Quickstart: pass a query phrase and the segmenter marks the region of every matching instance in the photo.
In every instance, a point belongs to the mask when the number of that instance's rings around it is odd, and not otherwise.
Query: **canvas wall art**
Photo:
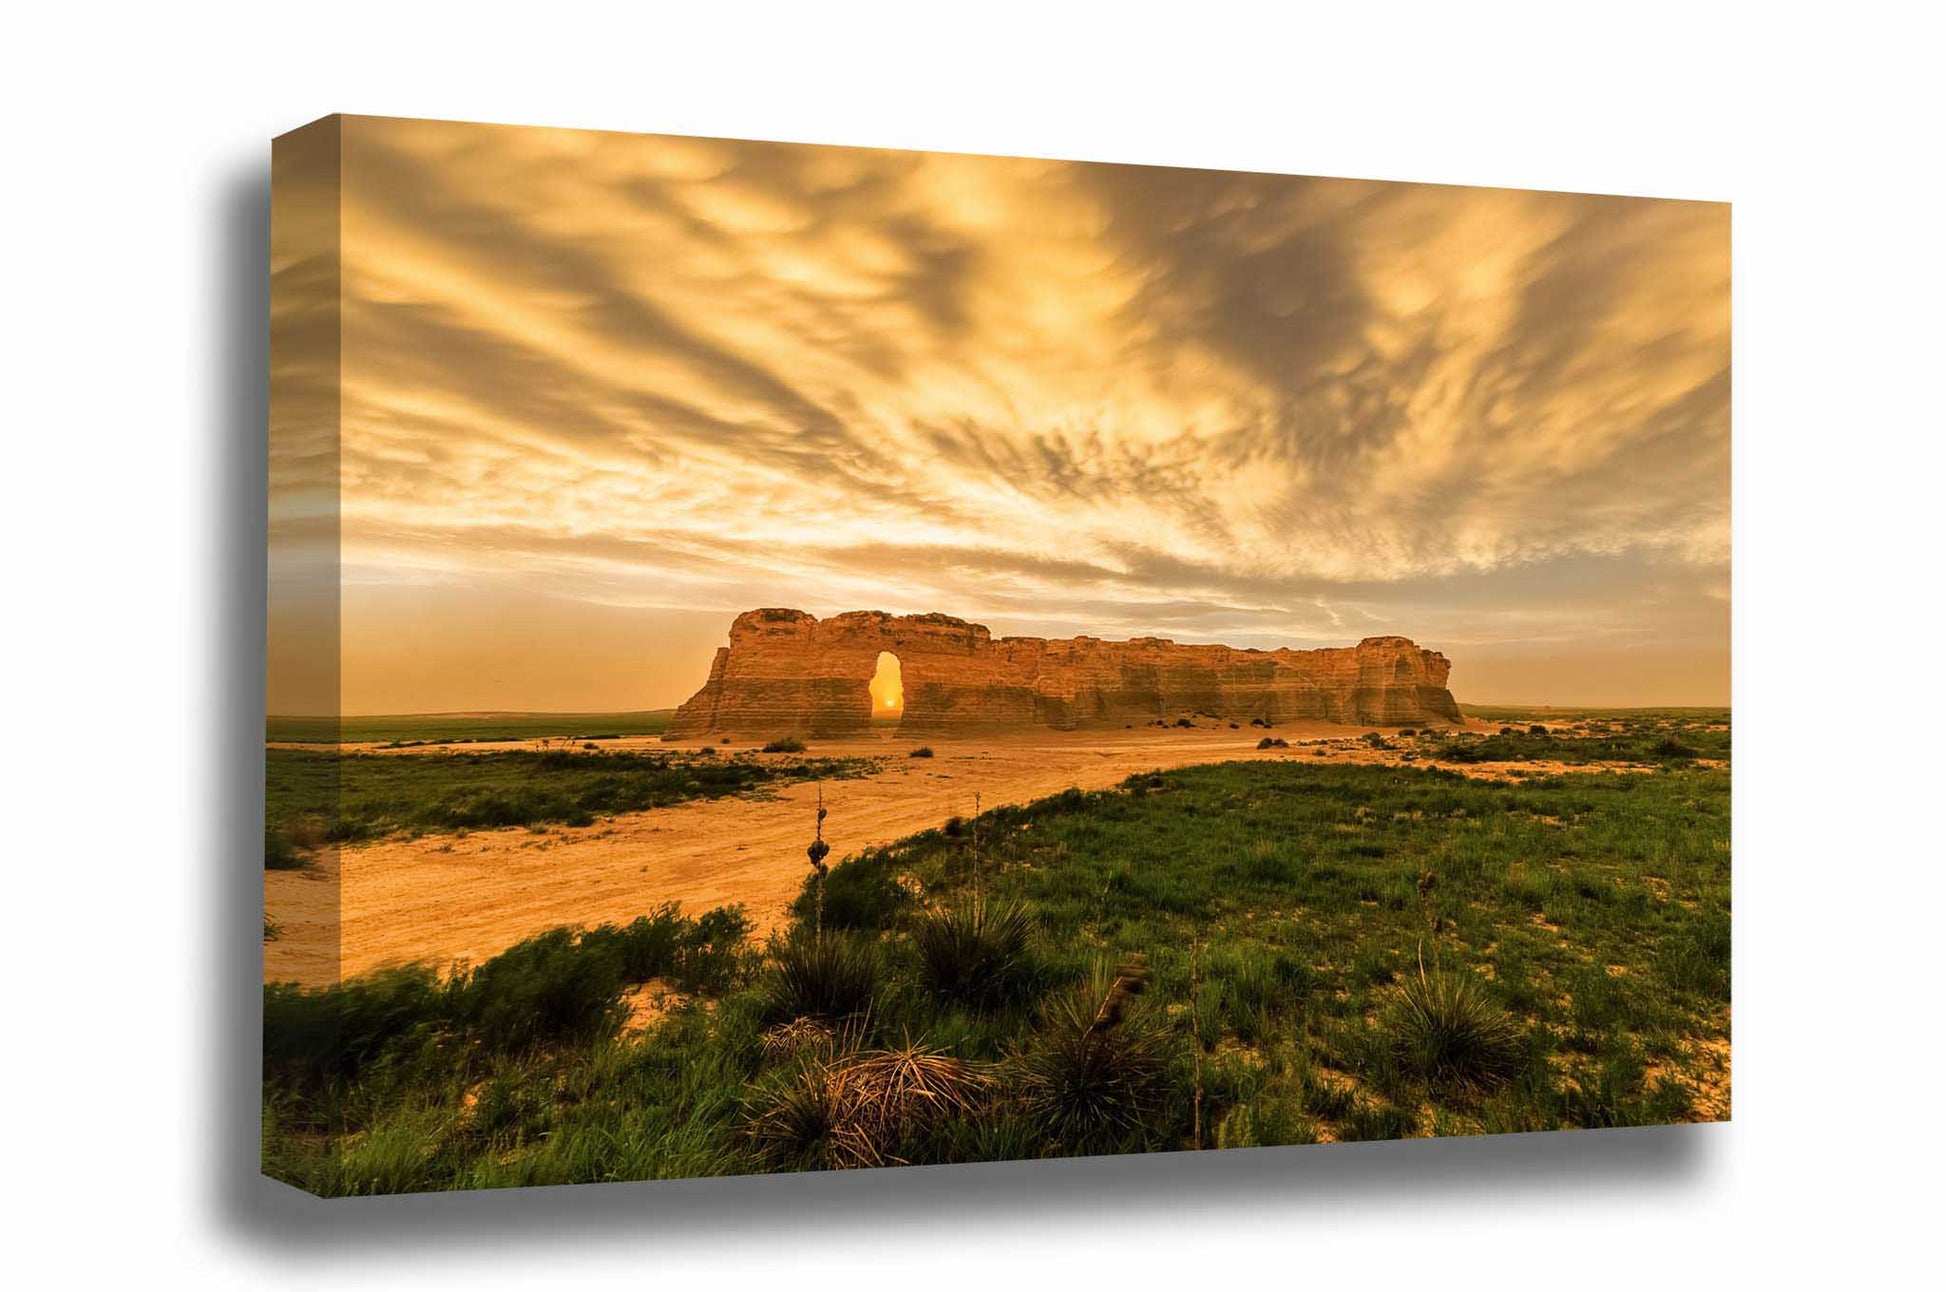
[[[270,582],[264,871],[263,1170],[304,1190],[336,1196],[1723,1121],[1730,1115],[1730,218],[1723,203],[334,116],[279,138],[273,160]]]

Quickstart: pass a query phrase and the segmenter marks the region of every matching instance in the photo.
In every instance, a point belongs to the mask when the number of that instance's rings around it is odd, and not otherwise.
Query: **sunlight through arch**
[[[904,703],[901,665],[897,655],[883,651],[878,655],[876,671],[869,685],[872,709],[871,717],[874,725],[893,726],[903,718]]]

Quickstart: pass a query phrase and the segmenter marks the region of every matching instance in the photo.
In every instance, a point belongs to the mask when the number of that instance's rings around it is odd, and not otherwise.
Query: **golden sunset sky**
[[[1461,701],[1617,705],[1729,701],[1730,218],[1721,204],[345,117],[341,145],[343,711],[642,708],[676,704],[697,689],[733,615],[755,606],[948,612],[1012,632],[1311,647],[1397,632],[1449,655]]]

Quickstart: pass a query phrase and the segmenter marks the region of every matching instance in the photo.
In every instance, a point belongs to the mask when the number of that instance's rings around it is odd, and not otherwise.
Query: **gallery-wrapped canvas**
[[[267,799],[264,858],[264,1171],[325,1196],[1721,1121],[1730,1111],[1729,207],[1717,203],[335,116],[280,137],[273,162]]]

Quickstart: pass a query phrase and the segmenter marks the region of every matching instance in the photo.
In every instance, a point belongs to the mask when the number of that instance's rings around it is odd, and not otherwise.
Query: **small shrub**
[[[807,1066],[781,1086],[761,1095],[749,1106],[746,1134],[767,1159],[792,1166],[845,1168],[890,1165],[907,1161],[900,1151],[950,1119],[976,1114],[985,1101],[991,1078],[982,1070],[927,1046],[909,1045],[898,1049],[870,1052]]]
[[[785,1062],[805,1056],[829,1056],[840,1036],[827,1021],[811,1017],[801,1017],[779,1024],[765,1030],[761,1035],[762,1054],[767,1062]]]
[[[790,736],[769,741],[761,747],[761,752],[772,754],[784,753],[789,754],[802,753],[806,751],[806,746],[802,740],[794,736]]]
[[[1177,728],[1192,728],[1194,725],[1193,721],[1187,717],[1179,717],[1174,724]]]
[[[883,850],[873,850],[852,857],[831,868],[824,878],[822,924],[826,929],[881,930],[892,927],[915,900],[911,892],[900,882],[893,855]],[[817,897],[814,880],[808,880],[790,910],[798,925],[812,926],[817,918]]]
[[[624,979],[631,983],[643,983],[667,974],[676,962],[682,937],[683,921],[675,904],[665,904],[650,916],[643,916],[620,928],[609,926],[583,934],[584,943],[591,946],[611,944],[618,953]]]
[[[1492,1086],[1517,1072],[1524,1049],[1519,1024],[1489,995],[1480,976],[1469,972],[1426,971],[1422,965],[1416,975],[1406,977],[1391,989],[1382,1020],[1399,1067],[1435,1086]]]
[[[751,926],[740,905],[714,909],[697,918],[684,930],[676,963],[667,975],[680,990],[712,993],[724,990],[742,978],[748,958],[747,941]]]
[[[910,751],[907,757],[929,759],[935,757],[934,750],[929,746],[920,746]]]
[[[1541,724],[1532,724],[1528,729],[1529,736],[1547,736],[1549,732],[1548,728]]]
[[[1113,977],[1104,977],[1054,999],[1045,1025],[1016,1058],[1027,1109],[1052,1141],[1071,1150],[1102,1153],[1135,1145],[1151,1127],[1162,1105],[1169,1035],[1167,1029],[1134,1008],[1149,979],[1146,965],[1134,960],[1121,966]]]
[[[825,1067],[813,1065],[792,1074],[783,1084],[763,1091],[746,1104],[745,1134],[768,1164],[789,1169],[825,1169],[840,1164],[834,1160],[833,1141],[842,1119],[843,1087]]]
[[[1025,908],[1015,903],[998,904],[975,900],[928,914],[913,929],[913,944],[919,958],[921,984],[934,996],[976,1007],[988,1006],[1022,995],[1031,983],[1033,968],[1028,953],[1034,925]]]
[[[966,823],[963,817],[956,815],[949,817],[943,825],[942,831],[945,836],[952,839],[962,838],[966,833]]]
[[[841,1019],[868,1012],[881,985],[882,967],[877,944],[857,936],[827,931],[821,935],[800,934],[773,944],[770,952],[774,965],[765,996],[768,1015],[779,1021],[802,1017]]]
[[[523,941],[478,967],[456,986],[458,1019],[490,1050],[513,1053],[543,1043],[592,1041],[614,1034],[625,1011],[620,998],[626,984],[621,949],[607,938],[584,942],[570,929],[559,928]]]
[[[265,984],[262,1037],[264,1079],[305,1092],[353,1077],[385,1050],[405,1038],[429,1038],[448,1022],[449,998],[429,967],[414,965],[375,972],[322,989],[306,989],[294,984]]]
[[[751,927],[740,906],[714,909],[693,920],[683,917],[677,904],[669,903],[623,927],[605,926],[582,934],[582,947],[593,949],[611,946],[619,957],[624,982],[639,983],[661,978],[681,991],[715,993],[729,987],[741,974],[747,954],[745,941]]]
[[[1266,750],[1276,748],[1289,748],[1288,741],[1284,738],[1262,737],[1255,747],[1259,750]]]

